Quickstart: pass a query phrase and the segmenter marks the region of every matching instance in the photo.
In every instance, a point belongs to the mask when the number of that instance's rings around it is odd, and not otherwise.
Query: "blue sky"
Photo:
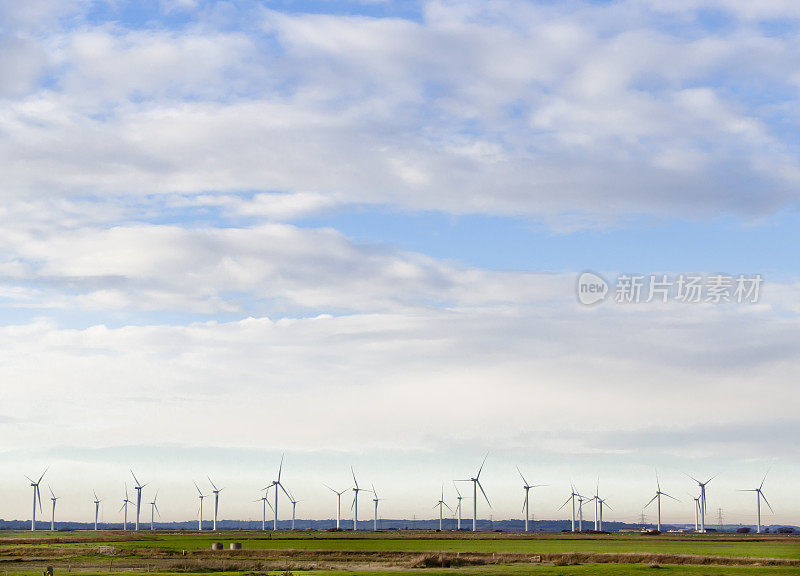
[[[0,381],[5,382],[0,431],[15,449],[2,452],[0,517],[23,517],[21,475],[52,463],[52,481],[65,493],[64,514],[84,518],[87,487],[66,480],[92,474],[103,493],[117,494],[131,465],[162,488],[169,519],[191,516],[192,477],[214,472],[233,486],[227,517],[250,517],[252,495],[285,451],[308,505],[303,514],[320,516],[331,511],[321,480],[344,477],[352,463],[387,491],[387,515],[408,516],[431,508],[396,481],[399,473],[415,475],[415,494],[437,494],[442,481],[464,475],[489,450],[495,517],[518,515],[517,463],[538,481],[560,486],[603,479],[620,520],[633,520],[648,497],[654,466],[682,493],[687,473],[724,472],[715,496],[733,521],[748,521],[753,508],[734,491],[771,467],[775,522],[797,522],[800,505],[790,479],[797,477],[800,452],[771,429],[796,431],[798,361],[798,129],[800,9],[792,2],[723,0],[573,1],[268,2],[0,0]],[[751,304],[579,304],[575,278],[588,269],[612,280],[618,273],[763,275],[762,299]],[[552,518],[565,495],[542,496],[540,513]],[[692,521],[693,509],[676,507],[667,521]]]

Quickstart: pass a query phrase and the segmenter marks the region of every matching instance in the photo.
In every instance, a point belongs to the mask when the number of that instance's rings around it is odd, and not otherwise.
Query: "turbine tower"
[[[656,471],[657,486],[657,490],[653,498],[645,505],[643,509],[647,508],[653,501],[657,501],[657,529],[660,533],[661,529],[661,495],[665,496],[679,502],[678,499],[662,491],[661,492],[660,483],[657,472]]]
[[[530,485],[525,478],[517,465],[518,474],[519,473],[523,481],[524,496],[523,509],[525,514],[524,529],[525,532],[529,531],[529,521],[530,517],[529,510],[529,492],[531,488],[546,486],[544,485]]]
[[[488,457],[488,453],[487,453],[475,477],[467,479],[461,479],[456,481],[473,482],[473,525],[472,530],[477,531],[477,490],[479,487],[481,491],[490,508],[491,508],[491,504],[479,480],[480,475],[485,462]]]
[[[349,490],[347,489],[341,491],[337,491],[332,488],[326,484],[322,483],[325,486],[335,494],[337,495],[337,504],[336,527],[338,531],[340,529],[341,509],[341,495]]]
[[[610,509],[612,508],[606,504],[606,500],[598,497],[597,502],[599,505],[599,531],[603,532],[603,510],[606,505]]]
[[[198,528],[199,532],[203,530],[203,499],[208,495],[204,495],[195,481],[193,482],[198,492],[199,496],[199,511]]]
[[[705,482],[701,482],[695,478],[687,474],[688,477],[695,481],[698,485],[700,489],[700,532],[705,534],[705,517],[707,508],[706,489],[707,484],[711,482],[717,475],[717,474],[711,477]]]
[[[95,512],[94,531],[98,531],[98,524],[99,510],[101,501],[98,497],[96,493],[97,492],[93,490],[95,508]]]
[[[48,470],[46,468],[39,479],[35,481],[29,477],[25,476],[30,482],[33,489],[33,511],[31,523],[31,531],[36,531],[36,509],[37,499],[39,506],[40,512],[42,512],[41,500],[39,484]]]
[[[459,531],[461,530],[462,510],[462,500],[470,497],[463,497],[460,493],[454,480],[453,484],[455,489],[457,493],[457,501],[458,501],[456,510],[457,512],[457,530]]]
[[[48,483],[48,488],[51,493],[51,500],[52,504],[51,515],[51,526],[50,530],[55,532],[55,515],[56,501],[58,500],[49,484]]]
[[[129,495],[127,487],[127,482],[125,485],[125,498],[122,506],[120,509],[122,512],[124,508],[123,527],[123,531],[127,531],[127,524],[128,504],[133,502],[129,500]]]
[[[351,489],[354,493],[354,499],[350,509],[354,509],[353,526],[353,530],[357,532],[358,510],[358,496],[359,492],[363,491],[370,492],[366,489],[362,489],[358,486],[356,478],[353,467],[351,465],[351,471],[354,481],[354,487]]]
[[[580,494],[576,492],[573,484],[571,484],[571,492],[570,496],[557,510],[561,510],[566,504],[572,502],[571,531],[575,532],[576,517],[575,502],[575,498],[580,496]]]
[[[761,498],[766,503],[770,510],[774,515],[774,511],[764,495],[762,490],[765,480],[767,476],[768,472],[767,473],[762,480],[761,484],[756,489],[752,489],[738,490],[741,491],[750,491],[756,493],[757,507],[757,533],[761,533]]]
[[[433,508],[439,507],[439,531],[443,531],[443,507],[447,507],[452,513],[452,507],[451,509],[444,500],[443,495],[443,484],[442,486],[441,497],[437,504]]]
[[[209,476],[208,479],[211,484],[213,489],[212,491],[214,495],[214,508],[213,527],[213,531],[217,530],[218,507],[219,501],[219,493],[225,488],[218,489],[210,478]]]
[[[281,482],[282,466],[284,456],[282,453],[277,479],[272,481],[264,490],[267,490],[274,486],[275,490],[274,499],[274,505],[273,510],[274,514],[273,531],[277,531],[278,519],[278,487],[280,487],[288,498],[291,499],[286,489]]]
[[[160,518],[160,512],[158,509],[156,501],[157,501],[158,492],[157,490],[154,497],[154,501],[150,502],[151,507],[151,511],[150,530],[153,531],[155,530],[154,525],[154,516],[157,512]]]
[[[131,473],[136,483],[135,490],[137,491],[136,500],[136,517],[135,530],[139,531],[141,504],[142,489],[148,484],[140,484],[138,480],[131,469]]]
[[[378,530],[378,506],[380,500],[375,489],[374,484],[372,486],[372,492],[374,496],[373,500],[374,504],[374,531],[377,532]]]

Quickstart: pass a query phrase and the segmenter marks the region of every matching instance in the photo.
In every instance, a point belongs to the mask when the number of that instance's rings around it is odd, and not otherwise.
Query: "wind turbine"
[[[289,495],[289,499],[292,505],[292,515],[291,530],[294,531],[295,529],[295,519],[296,505],[299,501],[300,500],[295,500],[293,496],[290,492]]]
[[[578,532],[582,532],[583,511],[582,506],[584,501],[586,501],[585,496],[578,494]]]
[[[769,508],[771,512],[775,513],[774,512],[771,507],[771,506],[764,495],[762,489],[768,472],[767,472],[758,488],[753,489],[739,490],[740,491],[750,491],[756,493],[757,505],[757,533],[761,533],[761,500],[762,498]]]
[[[612,508],[606,504],[606,499],[599,498],[598,496],[596,501],[599,505],[599,531],[603,531],[603,510],[606,505],[610,509]]]
[[[643,508],[647,508],[652,502],[657,500],[658,519],[657,528],[660,533],[661,530],[661,495],[666,496],[674,500],[679,502],[678,499],[662,491],[661,492],[660,483],[657,472],[656,471],[657,486],[657,490],[654,496]]]
[[[150,530],[154,532],[154,513],[158,513],[160,518],[160,512],[157,507],[156,500],[157,502],[158,491],[156,491],[153,502],[150,502],[151,508],[151,513]]]
[[[140,484],[138,480],[131,469],[131,473],[136,483],[135,490],[137,491],[136,502],[136,517],[135,530],[139,532],[140,515],[141,507],[141,503],[142,489],[148,484]]]
[[[700,510],[701,506],[700,503],[701,497],[693,497],[689,495],[695,503],[695,532],[699,532],[699,520]]]
[[[600,503],[599,492],[599,477],[597,481],[596,492],[594,496],[587,501],[590,502],[595,501],[594,522],[594,531],[597,532],[600,520],[599,522],[598,508]]]
[[[262,531],[266,531],[266,509],[268,505],[272,510],[272,506],[269,502],[269,497],[266,491],[265,494],[259,499],[253,501],[257,502],[261,501],[263,505],[262,516]]]
[[[372,492],[374,496],[373,500],[374,504],[374,531],[377,532],[378,530],[378,506],[380,500],[375,489],[374,484],[372,486]]]
[[[351,471],[354,481],[354,487],[351,489],[354,493],[354,499],[350,509],[354,509],[353,526],[353,530],[357,532],[358,510],[358,493],[362,491],[371,492],[366,489],[362,489],[358,486],[356,478],[353,467],[351,465]]]
[[[447,507],[448,509],[452,511],[452,507],[451,509],[444,500],[443,495],[443,484],[442,486],[442,490],[440,499],[437,504],[433,508],[438,507],[440,512],[439,525],[439,531],[443,531],[443,507]]]
[[[33,513],[31,523],[31,531],[36,531],[36,505],[38,500],[40,512],[42,512],[40,490],[39,485],[47,471],[47,467],[38,480],[35,481],[29,477],[25,476],[30,482],[33,489]]]
[[[718,474],[716,474],[708,479],[707,481],[701,482],[695,478],[687,474],[688,477],[695,481],[698,485],[700,489],[700,531],[705,534],[705,516],[707,508],[706,492],[706,488],[707,484],[711,482]]]
[[[273,510],[274,514],[273,531],[277,531],[278,519],[278,487],[280,487],[288,498],[291,499],[286,489],[281,482],[282,466],[284,456],[282,453],[277,479],[272,481],[264,490],[267,490],[272,487],[275,486],[274,505]]]
[[[469,481],[473,483],[473,531],[477,531],[477,490],[479,487],[481,491],[490,508],[491,508],[491,504],[479,480],[479,477],[486,460],[488,457],[488,453],[487,453],[475,477],[467,479],[457,480],[458,481]]]
[[[523,510],[525,513],[524,531],[526,532],[530,529],[528,528],[530,515],[529,512],[529,492],[531,488],[546,486],[544,485],[530,485],[525,478],[518,467],[516,467],[523,481],[524,497]]]
[[[575,506],[575,497],[581,497],[579,493],[576,492],[573,484],[571,484],[571,492],[570,496],[557,510],[561,510],[566,504],[572,502],[571,531],[575,532],[576,515]]]
[[[199,532],[203,530],[203,499],[208,495],[204,495],[195,481],[193,482],[198,492],[199,496],[199,511],[198,528]]]
[[[122,506],[119,511],[124,511],[123,527],[123,531],[127,531],[127,522],[128,504],[133,502],[129,500],[129,495],[127,487],[127,482],[125,485],[125,498]]]
[[[218,505],[219,503],[219,493],[225,488],[218,489],[210,478],[209,476],[208,479],[211,484],[213,489],[212,491],[214,495],[214,510],[213,527],[213,531],[217,530]]]
[[[341,495],[349,490],[347,489],[341,491],[337,491],[332,488],[326,484],[322,484],[327,487],[327,488],[337,495],[337,507],[336,526],[337,530],[340,529],[341,507]]]
[[[95,511],[95,515],[94,530],[97,531],[98,529],[98,525],[99,509],[101,501],[98,497],[96,493],[97,492],[93,490],[94,497]]]
[[[49,484],[48,483],[48,488],[51,493],[52,508],[51,513],[51,531],[55,531],[55,515],[56,501],[58,500]]]
[[[460,493],[454,480],[453,484],[455,489],[457,493],[457,499],[458,501],[456,510],[457,512],[457,530],[460,531],[461,529],[462,500],[470,497],[463,497]]]

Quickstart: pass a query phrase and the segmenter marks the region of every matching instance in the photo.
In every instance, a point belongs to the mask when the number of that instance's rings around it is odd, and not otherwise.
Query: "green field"
[[[116,532],[0,533],[0,569],[15,575],[40,574],[45,565],[53,565],[57,573],[88,574],[209,574],[244,576],[254,574],[318,576],[443,576],[608,575],[660,574],[665,575],[741,575],[800,574],[800,537],[791,535],[683,534],[640,535],[636,534],[582,535],[567,534],[370,532],[356,533],[296,532],[269,533],[244,531],[214,533],[168,532]],[[229,542],[241,542],[242,551],[227,550]],[[210,551],[213,542],[224,543],[224,551]]]
[[[466,552],[514,554],[547,554],[576,552],[591,553],[624,553],[683,554],[740,557],[759,557],[800,559],[800,538],[758,538],[751,535],[742,537],[728,536],[724,538],[715,535],[647,536],[596,536],[578,537],[567,535],[530,537],[477,537],[470,535],[459,538],[450,538],[432,534],[426,535],[363,535],[295,534],[272,537],[251,533],[243,534],[233,533],[211,534],[169,534],[148,536],[149,540],[111,541],[106,544],[122,549],[159,548],[176,551],[209,549],[213,542],[239,540],[245,549],[266,550],[351,551]],[[70,546],[69,544],[47,544],[47,546]],[[86,546],[77,542],[71,546]]]

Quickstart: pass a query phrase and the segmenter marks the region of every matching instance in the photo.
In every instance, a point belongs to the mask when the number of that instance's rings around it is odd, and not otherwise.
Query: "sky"
[[[608,520],[634,521],[655,491],[657,469],[664,490],[682,501],[664,503],[664,522],[694,522],[692,479],[720,474],[709,486],[709,509],[732,523],[754,523],[755,502],[739,489],[756,487],[767,472],[765,523],[800,523],[799,390],[795,381],[800,365],[799,159],[800,5],[789,0],[425,1],[0,0],[0,519],[30,518],[28,477],[42,473],[59,497],[60,519],[91,520],[93,488],[104,501],[104,519],[116,520],[131,470],[156,490],[164,520],[191,520],[197,511],[193,480],[225,486],[220,512],[225,519],[258,519],[260,489],[272,480],[285,452],[283,479],[298,500],[298,518],[333,518],[336,499],[321,483],[348,488],[353,465],[363,486],[376,485],[384,518],[434,517],[440,490],[453,503],[452,479],[472,476],[488,452],[482,479],[493,506],[480,505],[480,517],[521,518],[522,488],[516,465],[536,484],[535,517],[562,518],[570,484],[609,499]],[[726,298],[679,299],[679,284],[690,277],[730,282]],[[577,294],[584,271],[606,282],[605,299],[587,306]],[[623,277],[645,280],[641,301],[625,298]],[[759,282],[759,292],[741,301],[734,291],[740,278]],[[653,277],[670,282],[668,298],[647,298]]]

